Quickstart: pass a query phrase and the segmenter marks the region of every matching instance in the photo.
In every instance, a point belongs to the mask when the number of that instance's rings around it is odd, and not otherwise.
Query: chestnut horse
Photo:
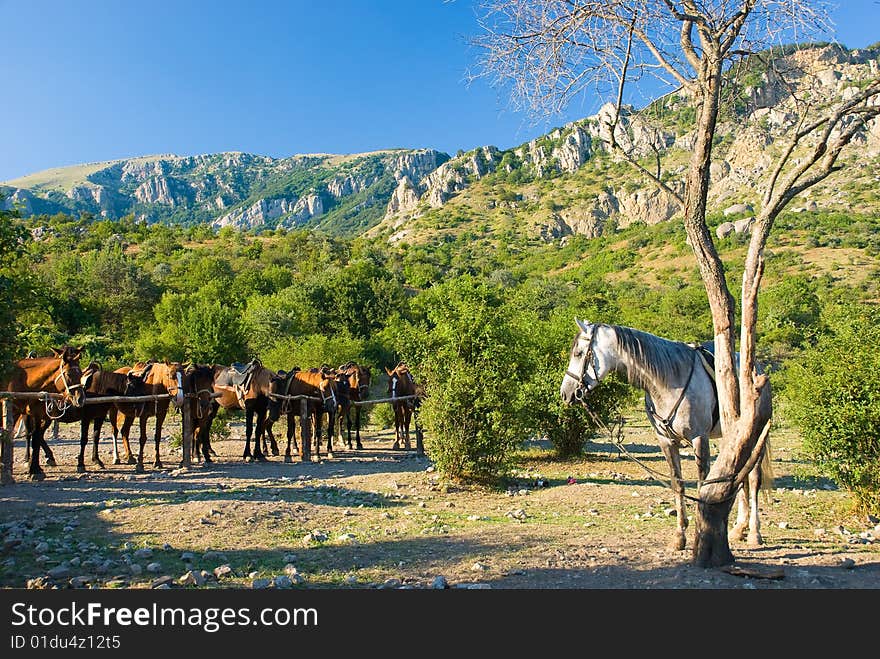
[[[395,439],[392,449],[400,449],[400,439],[404,439],[404,446],[406,450],[411,450],[410,433],[410,426],[412,415],[417,403],[415,398],[398,401],[393,401],[391,404],[394,411],[395,421]],[[388,378],[388,393],[391,398],[397,398],[407,396],[412,396],[416,394],[416,386],[415,381],[406,363],[401,362],[392,371],[385,367]]]
[[[169,409],[169,399],[163,399],[137,406],[133,409],[117,410],[117,415],[110,416],[114,439],[114,464],[121,464],[117,447],[117,435],[121,435],[127,464],[132,464],[134,460],[130,449],[129,434],[135,418],[139,419],[140,431],[138,456],[135,469],[137,473],[142,473],[144,469],[143,457],[147,436],[146,426],[149,417],[155,416],[155,460],[153,466],[160,469],[163,467],[160,457],[160,443],[163,425]],[[160,395],[169,394],[176,409],[180,409],[184,401],[183,376],[183,367],[177,362],[149,362],[137,362],[133,367],[122,367],[114,372],[125,374],[131,372],[144,378],[145,395]]]
[[[349,449],[352,449],[352,428],[351,409],[355,409],[355,444],[357,449],[363,449],[360,436],[361,410],[361,405],[352,405],[353,401],[361,401],[368,400],[371,383],[371,371],[369,367],[350,362],[340,366],[336,371],[346,378],[348,386],[347,391],[348,395],[344,396],[340,390],[339,431],[339,441],[343,442],[342,425],[344,419],[347,429],[347,438],[346,442]]]
[[[224,394],[215,401],[225,409],[238,409],[246,411],[246,440],[243,458],[247,461],[267,461],[261,446],[264,433],[272,381],[275,372],[263,366],[259,359],[254,358],[250,363],[227,367],[215,364],[213,387],[215,391]],[[254,439],[254,450],[252,456],[250,446],[252,435]],[[256,415],[256,433],[254,433],[254,419]]]
[[[335,416],[338,405],[337,385],[335,374],[332,370],[312,368],[306,371],[295,368],[288,372],[280,370],[272,381],[269,408],[269,421],[274,424],[282,414],[287,414],[287,444],[284,461],[291,462],[290,441],[296,445],[295,435],[296,423],[295,417],[300,417],[300,401],[281,399],[276,396],[293,396],[302,395],[320,399],[308,401],[308,412],[313,424],[315,443],[315,456],[320,460],[320,442],[323,414],[328,413],[327,440],[327,455],[332,458],[332,441]],[[303,455],[305,445],[301,451]]]
[[[53,356],[21,359],[13,364],[9,377],[2,381],[1,389],[8,392],[40,392],[59,393],[64,397],[59,401],[38,401],[21,399],[13,400],[13,413],[17,415],[24,414],[30,435],[30,459],[28,471],[31,480],[42,480],[46,477],[39,464],[39,446],[45,445],[44,436],[45,429],[49,424],[44,422],[58,417],[71,407],[82,407],[85,400],[85,394],[82,382],[83,374],[79,362],[82,350],[66,346],[61,349],[52,349]]]

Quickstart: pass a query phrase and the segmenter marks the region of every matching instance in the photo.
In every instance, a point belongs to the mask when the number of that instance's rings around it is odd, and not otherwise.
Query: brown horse
[[[363,449],[360,436],[361,410],[361,405],[352,405],[353,401],[361,401],[368,400],[371,383],[371,371],[369,367],[353,362],[349,362],[340,366],[337,370],[347,381],[347,388],[340,388],[339,433],[339,441],[342,442],[342,424],[344,419],[347,429],[347,438],[346,442],[349,449],[352,449],[352,428],[351,409],[355,409],[355,444],[357,449]],[[343,395],[347,389],[347,396]]]
[[[213,386],[215,391],[224,394],[215,401],[225,409],[239,409],[246,411],[246,442],[243,457],[246,461],[267,461],[261,446],[264,432],[272,380],[276,373],[264,366],[256,357],[251,362],[244,364],[234,364],[229,367],[215,365]],[[252,457],[250,445],[252,436],[254,437],[254,449]],[[256,433],[254,433],[254,419],[256,415]]]
[[[291,462],[291,440],[295,444],[296,417],[300,416],[300,401],[281,399],[276,396],[308,396],[319,400],[308,400],[308,413],[314,428],[316,458],[320,460],[320,442],[323,413],[328,414],[327,447],[328,457],[332,457],[332,440],[335,416],[338,405],[337,387],[335,375],[330,369],[321,369],[313,368],[306,371],[295,368],[289,372],[279,371],[271,385],[272,389],[269,407],[269,419],[272,424],[284,413],[287,417],[287,444],[284,461]],[[302,446],[301,455],[304,453],[305,445]]]
[[[220,406],[211,395],[215,393],[214,384],[215,374],[226,367],[210,365],[197,365],[188,365],[184,372],[184,388],[193,421],[193,434],[194,438],[193,455],[196,460],[203,458],[205,463],[212,463],[212,454],[216,455],[210,445],[210,429],[214,418]]]
[[[392,449],[400,449],[400,439],[404,439],[404,446],[406,450],[411,450],[410,433],[411,418],[416,405],[416,399],[407,399],[400,401],[393,401],[391,404],[394,411],[395,421],[395,439]],[[416,386],[415,381],[406,363],[401,362],[392,371],[385,367],[388,378],[388,393],[390,398],[398,398],[406,396],[412,396],[416,394]]]
[[[122,367],[114,372],[125,374],[133,372],[144,379],[146,395],[161,395],[170,394],[173,398],[159,400],[123,410],[117,410],[117,414],[110,416],[114,439],[114,464],[120,464],[117,446],[117,435],[121,435],[128,465],[134,462],[129,443],[129,433],[135,419],[139,419],[140,432],[139,443],[139,451],[135,469],[137,473],[142,473],[144,469],[143,457],[147,436],[146,426],[149,417],[155,416],[155,455],[154,468],[163,468],[160,456],[160,443],[163,424],[168,412],[170,401],[178,410],[184,402],[183,375],[183,367],[177,362],[137,362],[133,367]]]
[[[28,473],[32,480],[41,480],[46,477],[39,464],[39,446],[45,446],[44,435],[47,424],[40,423],[59,416],[70,407],[82,407],[85,400],[85,394],[82,382],[83,374],[79,362],[82,350],[66,346],[61,349],[52,349],[53,355],[49,357],[28,358],[19,360],[13,364],[9,377],[2,382],[1,389],[8,392],[41,392],[58,393],[62,395],[62,399],[56,402],[19,399],[13,401],[13,413],[17,415],[25,414],[27,420],[26,424],[30,434],[30,459]]]
[[[87,444],[89,424],[93,425],[93,447],[91,461],[102,469],[106,468],[98,456],[98,447],[101,427],[111,410],[126,409],[137,405],[133,403],[87,403],[80,407],[68,407],[61,416],[54,420],[66,423],[79,422],[81,431],[81,442],[77,465],[77,473],[86,473],[84,458],[85,448]],[[132,373],[123,374],[103,370],[100,364],[92,361],[84,372],[82,382],[86,388],[86,402],[91,398],[111,396],[139,396],[145,393],[144,379]],[[38,421],[43,435],[53,420],[46,418]],[[48,450],[48,446],[44,446],[44,451]],[[47,455],[52,455],[50,450]]]

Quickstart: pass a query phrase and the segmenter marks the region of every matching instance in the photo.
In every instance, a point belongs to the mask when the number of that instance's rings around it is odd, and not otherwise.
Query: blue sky
[[[391,147],[429,147],[451,152],[491,143],[503,149],[527,141],[551,127],[595,112],[595,100],[577,104],[548,124],[514,112],[484,81],[468,85],[464,77],[478,55],[465,44],[478,31],[472,0],[231,1],[155,0],[149,3],[98,1],[0,0],[0,181],[52,167],[155,153],[194,154],[236,150],[278,157],[311,152],[351,153]],[[875,0],[846,1],[833,13],[839,42],[856,49],[880,40],[880,4]]]

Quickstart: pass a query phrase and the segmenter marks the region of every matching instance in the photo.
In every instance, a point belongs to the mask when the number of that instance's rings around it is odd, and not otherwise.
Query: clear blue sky
[[[249,0],[154,0],[148,3],[101,0],[0,0],[0,181],[52,167],[156,153],[194,154],[236,150],[279,157],[308,152],[350,153],[392,147],[433,147],[450,153],[490,143],[505,149],[542,134],[549,126],[512,112],[486,83],[466,84],[464,77],[477,56],[465,43],[477,30],[472,0]],[[880,40],[880,4],[875,0],[844,1],[834,14],[839,42],[856,49]],[[557,125],[594,113],[596,106],[585,102],[551,123]]]

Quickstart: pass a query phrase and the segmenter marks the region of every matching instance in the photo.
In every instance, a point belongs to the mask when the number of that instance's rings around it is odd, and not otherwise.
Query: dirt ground
[[[27,481],[23,439],[15,441],[15,484],[0,488],[0,587],[193,588],[418,588],[443,587],[511,589],[880,589],[880,520],[853,513],[851,498],[828,481],[811,475],[810,465],[799,457],[797,437],[784,431],[773,437],[775,486],[761,502],[763,546],[751,550],[741,542],[730,543],[741,575],[690,566],[693,523],[684,552],[667,549],[675,523],[669,489],[609,444],[589,444],[585,457],[561,463],[539,444],[523,452],[522,471],[509,489],[490,490],[447,483],[424,457],[391,449],[394,431],[369,429],[362,450],[339,450],[319,462],[286,464],[277,456],[264,463],[243,462],[242,423],[235,422],[231,440],[215,443],[216,463],[178,470],[180,455],[166,440],[175,427],[169,425],[162,446],[163,469],[154,469],[152,441],[146,444],[147,473],[135,475],[133,465],[111,465],[110,440],[102,439],[103,470],[87,462],[88,474],[76,474],[79,424],[62,425],[58,440],[50,440],[59,466],[45,467],[47,478],[41,482]],[[634,429],[626,434],[623,444],[647,466],[665,471],[665,462],[647,430]],[[685,457],[685,477],[693,478],[693,457]]]

